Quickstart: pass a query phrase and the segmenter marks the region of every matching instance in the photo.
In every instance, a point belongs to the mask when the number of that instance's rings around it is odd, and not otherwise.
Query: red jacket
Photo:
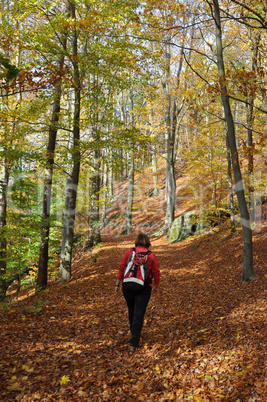
[[[155,285],[159,285],[160,281],[160,270],[157,258],[153,252],[150,252],[148,256],[148,270],[149,274],[151,272],[153,276]],[[127,261],[133,250],[131,247],[124,255],[119,266],[119,270],[117,276],[117,280],[122,280],[125,268]],[[138,252],[145,252],[148,250],[144,247],[137,247],[136,250]]]

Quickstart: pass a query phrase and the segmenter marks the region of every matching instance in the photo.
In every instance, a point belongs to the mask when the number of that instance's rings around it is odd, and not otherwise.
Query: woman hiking
[[[120,294],[120,282],[122,282],[122,291],[127,304],[131,335],[130,340],[130,351],[134,352],[139,343],[140,338],[143,325],[144,317],[148,303],[150,299],[152,288],[155,293],[159,292],[160,276],[160,270],[157,258],[154,253],[149,250],[151,244],[147,235],[140,233],[135,242],[135,247],[127,250],[122,259],[119,268],[116,280],[115,290],[116,294]],[[152,279],[154,279],[154,289],[152,283]]]

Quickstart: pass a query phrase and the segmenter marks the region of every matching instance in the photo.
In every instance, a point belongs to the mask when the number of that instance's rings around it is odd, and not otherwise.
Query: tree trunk
[[[96,145],[96,147],[92,154],[91,162],[90,179],[90,229],[91,231],[88,240],[88,247],[94,247],[96,244],[101,242],[100,227],[100,214],[99,197],[101,185],[100,169],[101,163],[101,151],[98,146],[100,138],[99,121],[99,101],[97,92],[95,92],[94,103],[94,126],[92,130],[92,137]],[[99,78],[96,73],[93,77],[94,86],[97,88],[99,87]]]
[[[152,164],[153,182],[153,197],[157,197],[159,194],[160,190],[158,184],[157,167],[156,149],[156,146],[154,145],[152,145]]]
[[[256,204],[254,186],[254,179],[253,175],[254,167],[254,156],[253,129],[254,115],[253,110],[254,112],[254,108],[255,88],[249,88],[249,94],[247,108],[248,146],[248,167],[249,189],[249,198],[250,214],[250,218],[251,224],[255,224],[256,215],[255,214]],[[257,62],[259,46],[261,35],[258,31],[254,40],[252,48],[252,71],[254,75],[253,86],[256,86]]]
[[[88,247],[92,247],[101,242],[100,227],[99,199],[100,185],[100,160],[101,154],[99,149],[96,149],[93,154],[93,159],[91,164],[90,189],[91,190],[90,195],[91,204],[90,213],[90,224],[91,232],[88,241]],[[94,136],[96,143],[98,143],[99,137],[96,133]]]
[[[48,253],[49,248],[50,216],[50,212],[52,188],[54,157],[57,133],[58,129],[57,124],[59,120],[61,97],[61,88],[62,80],[61,77],[55,86],[54,93],[54,98],[51,122],[49,129],[49,135],[46,156],[45,175],[44,184],[43,201],[42,216],[41,239],[40,244],[39,261],[37,281],[36,289],[39,290],[45,289],[47,285]],[[58,66],[58,71],[60,75],[64,65],[64,55],[59,57]],[[65,34],[62,41],[64,50],[66,47],[67,39]]]
[[[225,70],[223,56],[222,38],[220,13],[218,0],[213,0],[215,23],[216,40],[217,60],[217,65],[218,69],[222,103],[228,130],[227,132],[231,154],[231,157],[235,181],[235,191],[237,195],[241,218],[241,222],[243,229],[244,248],[243,251],[243,270],[241,280],[241,282],[251,280],[255,278],[253,270],[252,233],[250,223],[250,219],[245,197],[241,171],[240,168],[238,153],[236,145],[235,129],[226,83]]]
[[[0,300],[4,300],[6,293],[6,281],[5,274],[6,276],[7,258],[7,240],[5,232],[6,228],[7,220],[6,213],[7,215],[7,192],[9,180],[9,171],[10,169],[9,164],[5,156],[0,156]],[[8,125],[7,120],[3,120],[1,129],[2,133],[1,134],[5,140],[9,138]],[[2,100],[1,108],[3,112],[8,110],[8,103],[7,98]],[[4,153],[5,147],[0,146],[0,152]],[[8,95],[8,89],[4,89],[2,93]]]
[[[108,171],[108,188],[109,200],[111,203],[114,199],[114,195],[113,178],[113,167],[111,162],[109,173]]]
[[[106,220],[107,207],[108,189],[108,167],[106,162],[104,160],[103,177],[103,189],[104,187],[103,196],[103,202],[101,220],[101,226],[102,228],[105,224]]]
[[[228,180],[229,196],[230,212],[231,232],[233,235],[236,231],[235,217],[234,210],[234,202],[233,183],[232,173],[231,154],[228,138],[227,131],[226,132],[226,144],[227,152],[228,172]]]
[[[73,244],[76,206],[76,201],[78,186],[80,167],[80,143],[79,145],[80,137],[80,113],[81,93],[80,95],[81,88],[80,75],[78,61],[78,50],[77,45],[78,39],[76,30],[74,27],[71,60],[73,66],[74,88],[75,93],[74,104],[73,131],[73,147],[72,151],[73,167],[70,177],[67,181],[65,200],[64,221],[64,226],[63,230],[65,238],[64,242],[62,242],[60,266],[60,276],[62,282],[67,282],[71,276],[71,264]],[[70,7],[72,19],[76,20],[75,11],[75,4],[70,2]]]
[[[9,168],[5,158],[1,158],[0,169],[0,301],[5,299],[6,291],[6,281],[5,277],[6,273],[6,264],[7,242],[6,237],[4,231],[5,231],[6,223],[7,201],[7,192],[9,177]],[[2,147],[1,151],[4,149]]]
[[[166,150],[166,211],[164,229],[166,231],[170,228],[173,221],[174,221],[175,203],[175,190],[176,188],[174,170],[174,135],[176,127],[176,103],[172,102],[172,98],[170,92],[170,80],[171,76],[170,63],[171,59],[170,46],[171,45],[167,44],[166,51],[166,69],[165,73],[166,75],[165,82],[163,86],[164,91],[167,102],[167,109],[165,115],[166,132],[165,136]]]
[[[124,234],[130,234],[132,230],[132,209],[134,193],[134,157],[132,153],[131,152],[130,159],[130,165],[128,177],[128,188],[127,203],[125,215],[125,227],[123,233]]]
[[[169,131],[168,129],[166,144],[167,142],[166,157],[166,206],[165,225],[164,225],[166,230],[168,230],[174,220],[175,204],[175,189],[176,187],[174,174],[173,153],[173,149],[172,142],[170,139],[169,135]]]

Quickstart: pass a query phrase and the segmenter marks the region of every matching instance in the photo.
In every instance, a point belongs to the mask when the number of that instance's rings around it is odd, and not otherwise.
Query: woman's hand
[[[154,285],[153,288],[153,293],[158,294],[160,293],[159,286],[158,285]]]
[[[121,290],[120,289],[120,285],[118,281],[118,283],[116,282],[115,288],[115,292],[118,296],[120,294]]]

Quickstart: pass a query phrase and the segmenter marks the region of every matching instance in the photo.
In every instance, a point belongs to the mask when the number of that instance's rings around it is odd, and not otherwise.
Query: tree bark
[[[228,139],[227,130],[226,132],[226,144],[227,152],[228,174],[228,180],[229,196],[230,212],[231,232],[233,235],[236,231],[235,217],[234,210],[234,202],[233,183],[232,172],[231,153]]]
[[[60,276],[62,282],[67,282],[71,277],[71,265],[73,245],[76,206],[76,202],[79,178],[80,166],[80,119],[81,89],[81,85],[78,61],[78,37],[75,27],[73,33],[72,52],[71,61],[73,66],[74,88],[75,93],[74,102],[73,131],[73,144],[72,153],[73,167],[71,175],[67,181],[65,198],[64,221],[64,225],[63,230],[65,239],[62,243],[60,266]],[[75,4],[70,1],[70,7],[72,19],[75,20],[76,18]]]
[[[5,299],[6,291],[6,281],[5,277],[6,273],[6,263],[7,245],[7,241],[5,233],[6,222],[7,202],[7,190],[9,178],[9,168],[5,158],[1,158],[0,167],[0,301]]]
[[[253,175],[254,167],[254,150],[253,133],[254,111],[254,107],[255,89],[256,83],[257,65],[258,51],[260,42],[261,34],[258,32],[253,42],[252,47],[252,71],[254,75],[254,81],[252,84],[252,88],[249,88],[249,92],[247,108],[247,124],[248,130],[247,128],[248,136],[248,167],[249,189],[249,196],[250,218],[251,224],[254,224],[256,219],[255,210],[256,204],[254,186],[254,179]]]
[[[153,197],[157,197],[159,195],[160,191],[158,183],[157,168],[156,148],[156,146],[154,145],[152,145],[152,164],[153,182]]]
[[[101,242],[100,227],[100,220],[99,203],[100,181],[100,160],[101,154],[100,149],[96,149],[93,154],[93,159],[91,164],[90,189],[90,200],[91,204],[90,213],[90,224],[91,232],[88,241],[88,247],[92,247]],[[97,145],[99,138],[98,134],[95,134],[94,138]]]
[[[238,151],[236,146],[235,129],[232,112],[227,89],[225,71],[223,55],[222,38],[221,24],[219,4],[218,0],[213,0],[215,26],[216,40],[217,62],[221,94],[221,98],[227,126],[227,132],[231,154],[231,159],[234,173],[235,185],[235,191],[237,195],[241,218],[241,222],[243,230],[243,238],[244,242],[243,255],[243,270],[241,280],[241,282],[251,280],[255,278],[253,271],[253,258],[252,233],[250,223],[250,219],[245,197],[244,189],[239,161]]]
[[[132,209],[134,193],[134,157],[132,153],[130,155],[130,165],[128,177],[128,187],[127,204],[125,214],[125,227],[123,233],[124,234],[130,234],[132,230]]]
[[[91,203],[90,211],[90,234],[88,240],[88,246],[93,248],[96,244],[101,242],[100,226],[100,212],[99,197],[101,185],[100,169],[101,163],[101,151],[98,146],[100,138],[99,124],[98,99],[98,95],[97,90],[94,94],[94,126],[92,130],[92,137],[96,146],[95,150],[93,151],[91,160],[90,179],[90,205]],[[96,73],[93,77],[94,86],[97,88],[99,87],[99,78]]]
[[[176,103],[172,101],[170,90],[170,75],[171,77],[170,63],[171,55],[170,44],[168,43],[166,47],[166,62],[165,81],[163,84],[163,88],[167,102],[167,109],[165,115],[166,135],[165,133],[166,153],[166,195],[165,193],[166,201],[166,211],[164,229],[166,232],[170,227],[174,220],[175,204],[175,192],[176,186],[174,172],[174,135],[176,127]]]
[[[101,220],[101,226],[102,228],[105,224],[106,220],[107,207],[108,191],[108,170],[107,161],[106,163],[104,159],[103,165],[104,163],[103,170],[103,185],[104,189],[103,194],[103,202]],[[108,153],[106,152],[105,152],[106,154]]]
[[[51,121],[49,129],[48,145],[46,151],[46,158],[45,173],[43,199],[42,216],[41,239],[40,243],[39,262],[36,289],[41,290],[46,288],[47,284],[48,257],[49,251],[50,213],[52,186],[54,162],[54,157],[57,133],[58,129],[57,124],[59,120],[62,88],[61,90],[62,82],[61,76],[56,84],[54,91],[54,98]],[[60,75],[64,65],[64,55],[60,55],[58,62],[58,71]],[[65,33],[62,41],[64,50],[66,48],[67,38]]]

